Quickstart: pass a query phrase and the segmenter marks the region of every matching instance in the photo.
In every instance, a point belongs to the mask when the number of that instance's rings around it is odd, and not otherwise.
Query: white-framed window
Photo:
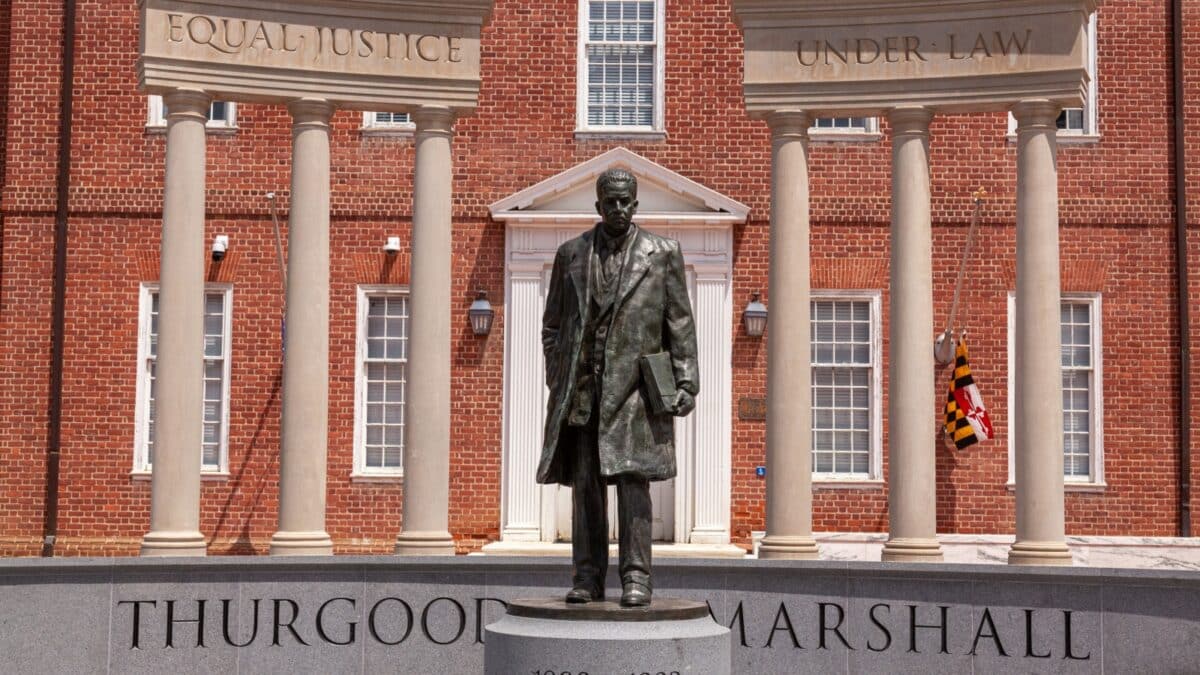
[[[236,129],[236,103],[228,101],[213,101],[210,106],[207,125],[211,129]],[[148,100],[148,127],[165,127],[167,123],[166,116],[168,111],[161,95],[149,95]]]
[[[579,0],[579,36],[577,82],[577,129],[582,132],[617,133],[661,133],[664,128],[664,48],[665,0]]]
[[[402,462],[405,442],[409,317],[408,288],[395,286],[359,286],[358,292],[354,459],[354,475],[398,477],[403,475]]]
[[[880,136],[878,117],[820,117],[814,119],[809,131],[810,140],[877,140]]]
[[[228,468],[228,437],[232,295],[232,286],[227,284],[208,284],[205,293],[204,316],[203,435],[201,441],[201,471],[208,473],[226,474]],[[141,286],[140,295],[138,359],[138,374],[135,421],[134,473],[150,473],[152,466],[156,435],[156,368],[158,337],[159,296],[158,285],[146,283]]]
[[[1099,136],[1098,118],[1097,53],[1097,14],[1093,11],[1086,25],[1087,71],[1089,79],[1084,106],[1079,108],[1064,108],[1057,119],[1058,138],[1064,142],[1096,140]],[[1009,113],[1009,137],[1015,140],[1017,124],[1014,116]]]
[[[363,112],[362,132],[374,134],[378,133],[387,134],[391,133],[410,134],[415,130],[415,125],[409,113],[387,112]]]
[[[881,476],[881,373],[880,294],[876,292],[848,291],[814,291],[811,306],[811,353],[812,367],[813,473],[816,480],[879,480]]]
[[[1103,428],[1101,295],[1096,294],[1063,294],[1060,314],[1063,410],[1064,414],[1064,480],[1067,486],[1100,487],[1104,486],[1103,455]],[[1009,297],[1009,459],[1009,483],[1015,482],[1014,454],[1015,412],[1015,371],[1013,367],[1015,355],[1015,294],[1010,292]]]

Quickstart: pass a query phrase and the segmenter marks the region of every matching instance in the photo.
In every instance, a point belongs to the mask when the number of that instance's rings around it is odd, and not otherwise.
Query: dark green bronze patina
[[[555,260],[543,323],[546,377],[550,393],[543,449],[536,479],[541,483],[560,483],[574,488],[573,545],[576,583],[567,601],[580,602],[602,598],[608,550],[604,485],[617,485],[623,606],[642,606],[650,603],[650,514],[649,483],[676,476],[673,417],[691,413],[699,388],[695,329],[686,284],[683,259],[678,242],[643,231],[632,222],[638,204],[636,178],[624,170],[609,170],[597,179],[597,209],[603,220],[590,231],[560,246]],[[677,390],[673,408],[666,414],[654,414],[639,361],[642,357],[668,351]]]

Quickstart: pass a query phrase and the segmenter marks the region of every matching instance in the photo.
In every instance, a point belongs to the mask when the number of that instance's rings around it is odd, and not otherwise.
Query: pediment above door
[[[636,221],[647,226],[728,225],[746,222],[749,212],[748,207],[625,148],[617,147],[497,202],[490,207],[492,217],[507,224],[572,224],[581,225],[594,223],[598,218],[595,208],[595,181],[600,174],[609,169],[622,168],[630,171],[637,177],[639,207]]]

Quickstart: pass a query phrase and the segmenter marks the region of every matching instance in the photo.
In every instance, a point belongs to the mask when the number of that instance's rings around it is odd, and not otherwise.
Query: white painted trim
[[[362,136],[383,137],[412,137],[415,132],[415,125],[412,121],[405,123],[381,123],[377,121],[377,111],[364,111],[362,125],[359,130]]]
[[[566,213],[530,212],[526,210],[534,204],[588,182],[593,182],[603,171],[618,167],[628,169],[642,181],[651,181],[676,193],[700,202],[712,210],[712,214],[638,213],[638,223],[673,222],[685,220],[704,220],[710,222],[746,222],[750,212],[749,207],[664,167],[623,147],[612,149],[492,204],[489,209],[493,219],[504,222],[553,221],[567,223],[577,222],[582,219],[593,223],[597,217],[595,213]]]
[[[665,137],[665,24],[666,20],[665,9],[666,0],[655,0],[655,33],[654,122],[652,127],[636,126],[590,126],[587,121],[588,104],[587,87],[587,58],[586,49],[588,32],[589,0],[578,0],[577,47],[577,68],[576,85],[577,95],[576,138],[585,138],[595,135],[611,138],[624,138],[641,137],[648,134]]]
[[[1057,139],[1060,144],[1086,144],[1099,142],[1101,138],[1098,122],[1098,110],[1099,106],[1098,93],[1098,27],[1097,12],[1092,12],[1086,24],[1088,53],[1086,71],[1088,78],[1086,97],[1083,107],[1084,127],[1081,131],[1069,130],[1058,130]],[[1008,124],[1007,139],[1011,142],[1015,142],[1017,137],[1017,122],[1011,111],[1008,115]]]
[[[731,224],[713,225],[688,220],[663,228],[646,228],[680,241],[689,275],[696,279],[695,303],[702,302],[700,285],[715,282],[724,285],[717,308],[707,307],[717,325],[705,323],[709,334],[721,336],[718,344],[701,345],[702,392],[697,406],[708,414],[690,416],[676,423],[691,426],[692,451],[705,456],[679,456],[680,473],[675,482],[673,539],[682,543],[723,545],[730,542],[731,480],[732,335],[733,331],[732,282],[733,241]],[[536,370],[539,383],[544,366],[541,362],[540,342],[529,339],[529,325],[539,323],[527,289],[517,289],[519,281],[545,287],[544,276],[560,244],[594,225],[590,220],[571,223],[510,224],[506,233],[506,275],[505,367],[503,434],[501,538],[504,542],[553,540],[556,519],[546,513],[556,508],[554,493],[536,485],[529,465],[540,455],[540,446],[531,439],[541,438],[545,392],[534,401],[527,390],[518,391],[513,379]],[[529,498],[520,505],[521,516],[516,515],[514,500],[519,492]],[[517,429],[513,425],[519,421],[537,426]],[[725,373],[713,374],[713,367],[724,367]]]
[[[148,113],[146,127],[148,131],[166,130],[167,122],[163,114],[163,98],[159,95],[152,94],[147,96],[148,102]],[[209,119],[205,125],[210,133],[231,132],[237,130],[237,104],[232,101],[223,101],[227,105],[228,115],[226,120],[217,120]]]
[[[871,443],[869,472],[865,475],[859,474],[819,473],[814,468],[812,475],[814,486],[830,487],[841,486],[861,487],[882,482],[882,339],[881,290],[840,290],[812,289],[810,293],[811,301],[836,300],[866,301],[870,303],[872,344]]]
[[[883,136],[880,130],[879,118],[875,116],[865,116],[866,127],[844,128],[818,128],[816,117],[810,127],[808,135],[810,142],[852,143],[871,142],[881,140]],[[834,116],[838,117],[850,117],[848,116]]]
[[[1091,442],[1090,475],[1086,480],[1064,477],[1064,489],[1069,492],[1104,492],[1108,486],[1105,479],[1104,460],[1103,365],[1102,294],[1098,292],[1062,293],[1062,301],[1084,301],[1091,305],[1092,324],[1091,328],[1093,373],[1090,408],[1090,438]],[[1008,475],[1006,486],[1015,490],[1015,449],[1013,441],[1015,429],[1015,374],[1014,370],[1015,324],[1015,291],[1009,291],[1007,299],[1008,315],[1008,384],[1007,391],[1008,421]]]
[[[362,284],[356,287],[356,299],[355,378],[354,412],[353,423],[353,460],[351,476],[351,483],[382,482],[402,481],[404,475],[403,464],[399,469],[383,468],[370,468],[365,466],[364,428],[366,411],[365,362],[367,351],[367,324],[370,298],[385,296],[409,296],[409,288],[405,285]],[[412,389],[406,386],[406,420],[407,418],[407,398]],[[411,315],[409,329],[411,335]]]
[[[150,316],[152,305],[152,294],[159,291],[159,282],[143,282],[139,288],[139,305],[134,424],[133,464],[131,474],[135,478],[152,476],[152,467],[147,460],[145,441],[148,433],[149,373],[145,365],[149,356]],[[228,477],[228,467],[232,349],[233,285],[226,283],[206,283],[205,296],[212,293],[222,293],[224,297],[223,336],[223,378],[221,434],[217,468],[204,468],[201,444],[201,467],[202,477]]]

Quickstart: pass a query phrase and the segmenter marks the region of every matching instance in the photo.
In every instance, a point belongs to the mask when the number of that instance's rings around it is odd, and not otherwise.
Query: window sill
[[[240,128],[236,126],[206,126],[206,135],[223,136],[230,136],[235,135],[239,132]],[[148,135],[166,135],[167,131],[167,125],[145,125],[145,133]]]
[[[880,141],[884,136],[878,132],[838,132],[809,130],[809,142],[826,143],[867,143]]]
[[[1087,493],[1105,493],[1108,487],[1106,483],[1065,482],[1064,483],[1064,492]],[[1010,492],[1015,492],[1016,487],[1014,483],[1010,482],[1006,484],[1006,489]]]
[[[880,479],[838,478],[829,478],[813,476],[812,486],[814,490],[849,490],[853,489],[868,490],[882,490],[886,483]]]
[[[352,473],[350,479],[352,484],[393,484],[402,485],[404,480],[403,474],[395,474],[391,475],[379,474],[370,474]]]
[[[386,127],[363,127],[359,129],[360,136],[364,138],[412,138],[415,134],[415,126],[410,125],[408,126]]]
[[[228,481],[231,476],[229,472],[211,471],[203,471],[201,474],[201,480],[205,482],[221,482]],[[153,475],[151,471],[139,471],[135,470],[130,472],[131,479],[135,481],[151,481]]]
[[[1059,132],[1056,138],[1057,145],[1098,145],[1101,140],[1100,134],[1065,133]],[[1008,133],[1007,138],[1009,143],[1016,143],[1018,136],[1014,133]]]
[[[583,129],[576,129],[574,133],[575,141],[601,141],[620,140],[643,141],[665,141],[667,137],[667,132],[659,130],[617,129],[603,129],[599,130]]]

